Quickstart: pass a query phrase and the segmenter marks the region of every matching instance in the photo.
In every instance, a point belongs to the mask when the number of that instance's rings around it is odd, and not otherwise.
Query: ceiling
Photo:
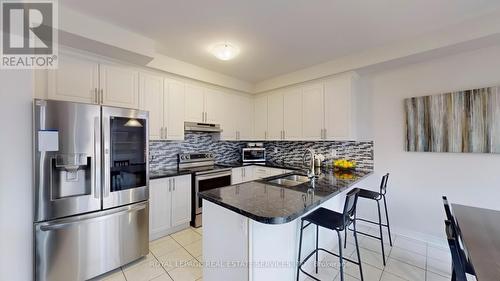
[[[155,40],[159,53],[246,81],[254,83],[344,56],[406,40],[500,9],[500,0],[352,0],[348,1],[342,0],[212,0],[208,1],[190,0],[85,0],[65,0],[60,3],[73,9],[138,33]],[[209,45],[222,41],[231,42],[240,48],[240,56],[230,61],[219,61],[208,52]]]

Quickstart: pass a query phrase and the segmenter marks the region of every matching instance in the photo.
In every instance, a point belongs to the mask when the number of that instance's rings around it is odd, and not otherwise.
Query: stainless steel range
[[[149,196],[148,153],[148,113],[143,111],[69,102],[44,100],[34,100],[34,170],[35,186],[34,191],[35,281],[86,280],[114,269],[148,254],[149,218],[148,200]]]
[[[200,192],[212,189],[231,185],[231,169],[225,166],[215,165],[215,157],[213,153],[207,152],[201,153],[184,153],[178,155],[178,166],[179,170],[188,171],[192,172],[193,177],[192,208],[192,216],[191,225],[194,227],[198,227],[202,226],[202,200],[198,196],[198,192]]]

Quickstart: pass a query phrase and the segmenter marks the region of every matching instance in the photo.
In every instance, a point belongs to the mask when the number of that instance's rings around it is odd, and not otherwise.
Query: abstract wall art
[[[444,152],[467,153],[500,153],[500,87],[482,88],[436,95],[410,98],[404,101],[406,116],[406,150],[417,152]]]

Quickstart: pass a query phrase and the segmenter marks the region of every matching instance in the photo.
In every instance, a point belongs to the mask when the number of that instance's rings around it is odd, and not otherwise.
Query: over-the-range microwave
[[[242,163],[261,162],[265,162],[266,160],[266,155],[265,148],[261,147],[252,147],[248,148],[243,148],[242,151]]]

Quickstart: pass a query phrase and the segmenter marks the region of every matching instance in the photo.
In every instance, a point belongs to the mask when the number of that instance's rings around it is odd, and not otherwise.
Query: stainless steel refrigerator
[[[33,135],[34,139],[34,196],[35,280],[46,281],[86,280],[114,269],[148,254],[149,224],[148,114],[146,111],[108,107],[98,105],[35,99]]]

